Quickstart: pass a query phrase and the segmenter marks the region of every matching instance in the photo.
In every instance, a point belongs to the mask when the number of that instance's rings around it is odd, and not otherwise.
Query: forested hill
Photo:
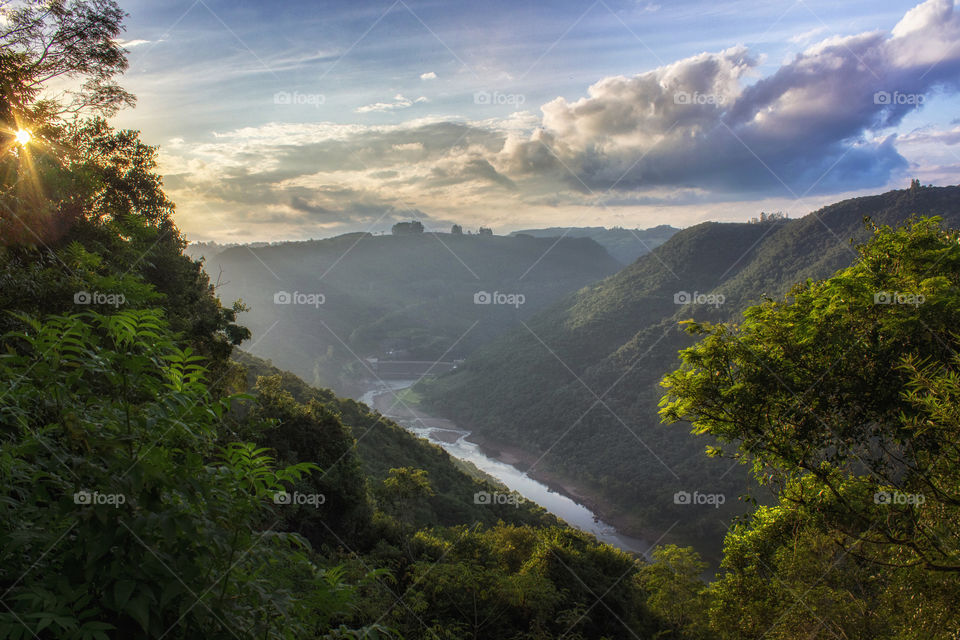
[[[630,264],[666,241],[680,230],[668,225],[660,225],[646,229],[631,229],[619,227],[612,228],[598,227],[554,227],[538,229],[528,229],[514,232],[510,235],[528,235],[536,237],[565,237],[576,238],[585,237],[593,239],[606,249],[616,259],[624,265]]]
[[[748,489],[744,469],[708,460],[702,453],[708,441],[691,436],[683,425],[663,427],[657,414],[661,377],[678,366],[678,350],[693,343],[678,324],[688,318],[714,321],[735,320],[748,304],[783,296],[795,282],[823,278],[852,262],[856,254],[850,240],[863,241],[870,233],[863,220],[867,215],[877,224],[898,224],[913,214],[943,215],[947,226],[960,225],[960,187],[923,187],[842,201],[795,220],[756,223],[705,223],[681,231],[657,249],[615,275],[561,300],[517,329],[477,351],[457,371],[419,384],[429,406],[495,443],[515,445],[527,451],[539,470],[556,473],[589,489],[609,518],[655,538],[670,528],[667,539],[693,541],[713,556],[734,513],[745,508],[736,499]],[[676,491],[722,491],[728,498],[720,508],[694,508],[673,503]]]
[[[226,299],[242,299],[250,310],[243,318],[253,334],[250,351],[314,383],[335,388],[342,393],[355,390],[350,383],[370,374],[359,360],[368,357],[399,360],[448,361],[463,357],[516,323],[516,317],[526,318],[565,295],[614,273],[620,266],[598,243],[586,238],[536,238],[426,233],[390,236],[356,233],[320,240],[255,247],[231,247],[209,259],[204,265],[213,280],[219,279],[218,294]],[[317,304],[275,304],[278,293],[313,295]],[[516,304],[477,303],[476,296],[486,294],[490,297],[497,293],[515,295]]]

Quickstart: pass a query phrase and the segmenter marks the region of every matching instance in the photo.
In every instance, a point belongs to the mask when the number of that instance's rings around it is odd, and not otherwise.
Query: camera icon
[[[683,505],[691,504],[692,497],[690,493],[686,491],[679,491],[675,493],[673,498],[674,504]]]
[[[687,105],[692,103],[692,97],[690,93],[685,91],[681,91],[674,94],[674,103],[678,105]]]
[[[480,105],[487,105],[491,104],[492,97],[490,92],[486,91],[479,91],[474,93],[473,97],[474,99],[474,103]]]
[[[73,300],[75,304],[84,304],[82,305],[90,304],[92,300],[92,297],[90,293],[86,291],[79,291],[74,294]]]
[[[73,494],[73,499],[75,504],[80,505],[88,505],[92,503],[93,494],[86,490],[81,490]]]
[[[683,291],[674,293],[674,303],[683,305],[690,304],[693,300],[692,296],[689,292]]]
[[[886,91],[876,91],[873,96],[874,104],[879,105],[889,105],[892,101],[892,97],[890,93]]]
[[[273,503],[280,505],[286,505],[291,504],[292,500],[291,494],[285,491],[279,491],[273,495]]]
[[[285,291],[279,291],[274,294],[273,298],[274,304],[278,304],[287,305],[292,303],[292,297],[290,293]]]
[[[474,294],[474,304],[483,305],[488,305],[492,303],[492,296],[489,292],[483,291],[479,291]]]
[[[893,501],[891,492],[881,491],[883,492],[876,492],[874,495],[874,500],[875,504],[892,504]]]
[[[484,491],[474,493],[474,504],[492,504],[492,495],[491,493]]]
[[[883,291],[875,293],[874,298],[874,304],[884,304],[886,305],[893,304],[895,297],[893,293]]]
[[[273,100],[274,104],[283,105],[288,105],[292,104],[292,93],[284,91],[274,93]]]

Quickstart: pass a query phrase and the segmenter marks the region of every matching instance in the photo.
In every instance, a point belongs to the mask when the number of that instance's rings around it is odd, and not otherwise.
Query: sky
[[[636,1],[632,0],[464,2],[401,0],[327,2],[223,0],[120,0],[128,15],[123,41],[131,64],[122,84],[138,96],[138,105],[113,117],[115,126],[139,129],[146,143],[157,145],[166,189],[177,205],[176,223],[192,241],[242,242],[310,239],[357,231],[384,232],[399,220],[420,219],[428,230],[491,227],[497,234],[525,228],[562,226],[685,227],[707,220],[744,221],[764,211],[782,211],[795,218],[842,198],[906,187],[913,176],[925,184],[946,185],[960,183],[960,11],[950,0],[906,1]]]

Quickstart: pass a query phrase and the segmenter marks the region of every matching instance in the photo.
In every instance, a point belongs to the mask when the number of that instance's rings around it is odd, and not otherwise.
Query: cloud
[[[420,75],[420,79],[423,80],[432,80],[437,78],[437,74],[435,72],[431,71],[427,72]]]
[[[165,146],[161,153],[161,167],[166,185],[182,211],[190,211],[189,216],[210,220],[211,211],[245,225],[273,224],[289,236],[296,229],[334,231],[374,225],[380,226],[415,216],[426,221],[433,211],[446,212],[452,203],[483,205],[493,185],[501,192],[514,188],[510,179],[496,171],[487,160],[502,147],[505,132],[464,122],[452,122],[427,118],[399,125],[374,126],[326,123],[302,124],[273,124],[218,133],[206,144]]]
[[[428,102],[428,98],[421,96],[412,101],[399,93],[394,96],[393,102],[380,102],[359,107],[354,110],[358,113],[381,112],[386,112],[401,109],[409,108],[415,104]]]
[[[116,39],[112,42],[124,48],[128,49],[136,47],[141,45],[148,44],[152,41],[149,40],[141,39],[126,40],[122,39]]]
[[[796,44],[802,44],[810,42],[814,38],[828,31],[828,27],[824,26],[818,26],[790,37],[789,42]]]
[[[510,139],[494,165],[510,174],[551,173],[575,190],[641,190],[659,186],[702,187],[718,194],[738,193],[748,197],[787,192],[794,194],[836,192],[884,185],[908,164],[895,147],[896,138],[884,132],[923,104],[925,96],[935,91],[957,91],[960,78],[960,20],[949,0],[929,0],[908,12],[890,33],[875,32],[832,38],[811,46],[767,77],[745,84],[758,73],[758,58],[742,45],[716,53],[704,53],[631,77],[609,77],[590,86],[587,97],[570,102],[560,97],[542,106],[542,127],[526,139]]]
[[[303,196],[294,196],[290,202],[290,209],[315,221],[327,224],[348,222],[352,223],[377,224],[390,224],[402,220],[418,219],[424,221],[430,220],[430,216],[419,209],[401,209],[387,203],[377,202],[354,202],[339,208],[331,208],[312,202]],[[287,220],[300,220],[301,216],[286,216]]]
[[[948,130],[939,130],[931,128],[926,128],[912,132],[908,135],[899,137],[898,142],[903,145],[916,144],[926,144],[930,143],[951,146],[960,143],[960,126],[956,126]]]
[[[960,140],[960,127],[942,130],[922,129],[900,136],[894,129],[931,97],[960,90],[960,19],[949,0],[929,0],[907,12],[893,29],[825,39],[813,44],[763,77],[761,55],[741,45],[693,56],[632,76],[600,78],[578,99],[557,98],[541,105],[539,115],[526,111],[477,121],[444,117],[417,118],[398,124],[276,123],[219,132],[203,144],[178,143],[162,149],[162,167],[174,199],[199,219],[207,210],[251,226],[274,220],[289,238],[298,229],[346,230],[403,219],[407,210],[440,221],[448,217],[502,227],[529,215],[553,216],[556,223],[590,207],[658,208],[656,223],[677,222],[674,216],[701,216],[725,203],[810,197],[809,202],[827,203],[831,194],[861,192],[886,186],[916,168],[900,152],[919,152],[934,144],[950,153]],[[397,93],[391,100],[358,107],[358,113],[395,112],[427,100]],[[925,176],[947,175],[953,161],[946,157],[927,156]]]

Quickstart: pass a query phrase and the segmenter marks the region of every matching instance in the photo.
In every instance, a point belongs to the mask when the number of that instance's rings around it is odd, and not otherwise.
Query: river
[[[470,463],[499,481],[525,498],[539,505],[571,526],[593,535],[598,539],[626,551],[648,556],[651,547],[646,541],[619,533],[615,528],[599,519],[590,509],[535,479],[511,464],[489,457],[481,451],[478,445],[467,440],[471,432],[459,429],[453,422],[428,416],[416,410],[412,416],[409,411],[380,409],[387,416],[414,434],[444,448],[452,456]],[[363,394],[360,401],[372,407],[376,406],[376,397],[394,393],[413,384],[413,380],[391,380],[383,383]]]

